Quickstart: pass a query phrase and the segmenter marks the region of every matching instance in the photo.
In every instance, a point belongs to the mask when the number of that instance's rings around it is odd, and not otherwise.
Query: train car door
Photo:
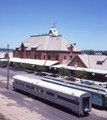
[[[83,100],[83,110],[85,113],[88,108],[89,110],[89,97],[84,97]]]

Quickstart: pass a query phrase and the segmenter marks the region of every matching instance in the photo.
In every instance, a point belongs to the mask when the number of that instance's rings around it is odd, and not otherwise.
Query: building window
[[[99,65],[102,65],[102,61],[97,61],[98,66]]]
[[[48,60],[52,59],[51,58],[50,54],[49,56],[48,54]]]
[[[32,53],[30,56],[31,60],[33,57]]]
[[[77,59],[76,65],[78,66],[78,61]]]
[[[34,58],[37,59],[37,57],[38,56],[34,55]]]
[[[52,33],[52,30],[50,30],[49,33]]]
[[[70,53],[72,53],[72,48],[70,48]]]
[[[55,60],[58,60],[58,56],[55,56]]]
[[[69,59],[72,60],[72,56],[70,56]]]
[[[29,58],[29,55],[27,53],[26,57]]]
[[[22,49],[22,52],[24,52],[24,49]]]
[[[44,58],[45,60],[45,56],[44,54]]]
[[[22,54],[22,58],[24,58],[24,54]]]
[[[64,59],[66,59],[66,56],[64,56]]]
[[[41,59],[41,55],[38,55],[38,59]]]

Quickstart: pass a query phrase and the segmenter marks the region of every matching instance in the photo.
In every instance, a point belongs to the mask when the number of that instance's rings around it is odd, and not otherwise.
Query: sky
[[[56,23],[56,28],[59,34],[63,36],[66,39],[73,44],[74,43],[76,43],[77,48],[81,50],[107,50],[107,0],[0,0],[0,48],[7,48],[7,44],[9,44],[11,49],[13,49],[19,45],[24,41],[30,37],[32,35],[48,34],[49,31],[53,25],[53,23]]]

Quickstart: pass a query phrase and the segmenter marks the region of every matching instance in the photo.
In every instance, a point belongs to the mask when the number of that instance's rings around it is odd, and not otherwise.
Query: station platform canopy
[[[106,75],[107,74],[107,70],[105,69],[99,69],[89,68],[77,67],[73,66],[69,66],[62,64],[58,64],[60,65],[54,65],[50,67],[57,68],[62,68],[70,70],[79,71],[83,71],[91,73],[103,74]]]
[[[34,65],[44,66],[42,65],[47,66],[51,66],[59,62],[60,61],[56,61],[46,60],[39,60],[33,59],[29,59],[15,58],[10,58],[9,61],[10,62],[22,63]]]
[[[7,59],[0,59],[0,62],[7,61]]]

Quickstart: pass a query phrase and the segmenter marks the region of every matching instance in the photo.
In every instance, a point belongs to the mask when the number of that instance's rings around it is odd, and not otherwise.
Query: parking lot
[[[10,70],[9,73],[9,90],[6,89],[7,81],[7,69],[5,68],[0,68],[0,104],[0,113],[4,115],[7,119],[14,120],[68,120],[72,119],[75,120],[79,119],[84,120],[82,119],[87,120],[93,119],[96,120],[106,120],[107,118],[107,110],[102,108],[98,108],[96,107],[92,108],[91,112],[89,112],[89,115],[85,117],[82,117],[78,118],[78,116],[69,111],[64,110],[54,106],[52,104],[46,103],[45,102],[40,100],[41,99],[33,98],[30,96],[20,92],[16,91],[15,92],[12,88],[13,78],[13,76],[18,74],[31,77],[38,79],[42,78],[38,76],[37,77],[34,73],[30,74],[25,73],[27,72],[20,71],[16,71]]]

